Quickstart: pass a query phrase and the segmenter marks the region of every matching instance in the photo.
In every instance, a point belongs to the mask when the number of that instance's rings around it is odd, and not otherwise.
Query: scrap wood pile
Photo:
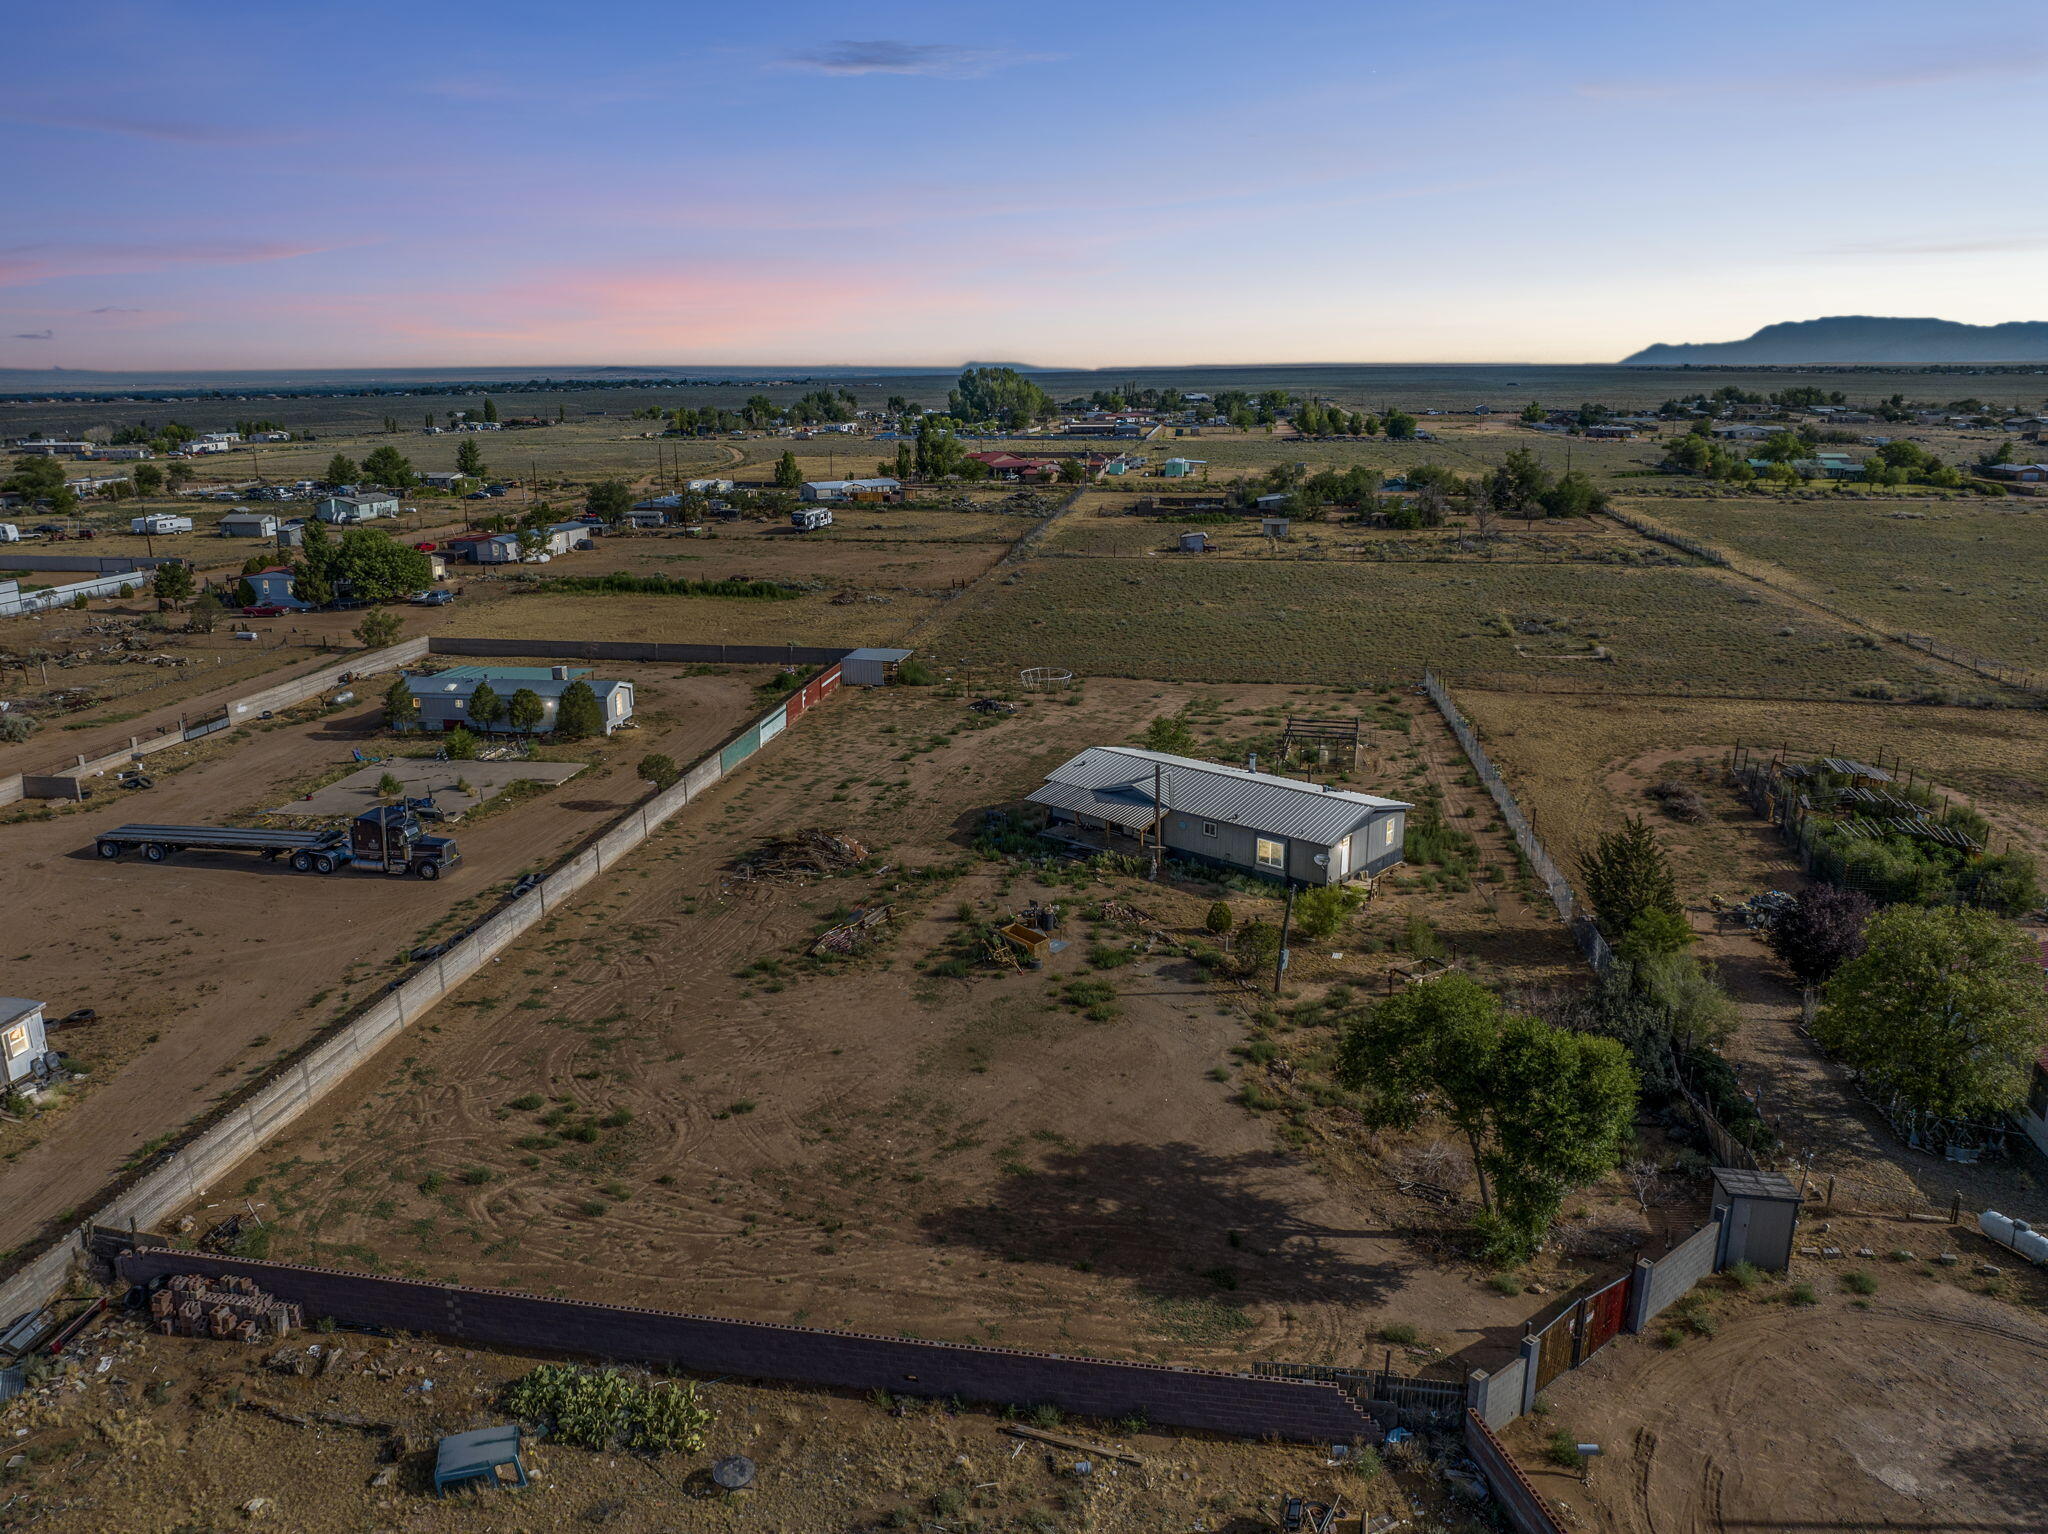
[[[195,1274],[181,1274],[170,1277],[165,1286],[150,1297],[151,1320],[161,1334],[251,1342],[283,1337],[305,1325],[301,1306],[273,1298],[248,1278],[231,1276],[217,1279]]]
[[[857,911],[849,921],[834,927],[819,937],[809,951],[814,956],[830,953],[853,955],[876,940],[882,929],[892,917],[893,907],[886,905]]]
[[[765,880],[800,882],[850,872],[865,863],[870,855],[865,846],[854,838],[812,827],[788,837],[773,838],[734,859],[729,866],[735,881],[742,883]]]

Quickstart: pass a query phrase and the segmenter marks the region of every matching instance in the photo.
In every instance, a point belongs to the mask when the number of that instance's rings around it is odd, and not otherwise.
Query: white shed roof
[[[1031,801],[1131,824],[1133,814],[1148,823],[1156,812],[1153,797],[1156,768],[1164,804],[1169,810],[1326,845],[1333,844],[1377,812],[1413,808],[1405,802],[1314,784],[1171,754],[1126,747],[1093,747],[1055,769]]]

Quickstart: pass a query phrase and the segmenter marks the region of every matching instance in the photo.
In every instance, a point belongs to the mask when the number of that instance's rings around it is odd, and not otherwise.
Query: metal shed
[[[866,686],[883,686],[893,682],[899,665],[914,653],[911,649],[880,648],[862,648],[851,651],[841,662],[841,679],[849,685]]]
[[[1721,1217],[1722,1235],[1717,1270],[1745,1261],[1768,1271],[1785,1271],[1792,1253],[1801,1198],[1791,1181],[1780,1173],[1717,1166],[1712,1173],[1714,1185],[1712,1208]]]
[[[1200,531],[1182,532],[1178,537],[1178,547],[1181,552],[1204,553],[1208,548],[1208,535]]]
[[[1266,516],[1261,518],[1261,532],[1263,536],[1279,540],[1288,540],[1291,535],[1291,522],[1289,518],[1281,516]]]

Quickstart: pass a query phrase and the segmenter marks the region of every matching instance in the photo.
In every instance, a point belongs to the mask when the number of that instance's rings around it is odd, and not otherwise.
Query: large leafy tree
[[[578,740],[602,733],[605,722],[603,709],[592,688],[585,682],[579,680],[571,683],[564,691],[556,707],[555,733],[565,740]]]
[[[175,606],[191,597],[195,589],[195,580],[190,566],[179,561],[157,566],[153,583],[155,595],[162,602]]]
[[[337,540],[311,531],[317,524],[309,523],[295,590],[302,600],[315,601],[306,588],[307,573],[316,576],[329,601],[344,591],[354,599],[372,602],[388,601],[428,587],[432,581],[432,564],[426,555],[373,528],[349,528]]]
[[[337,452],[330,459],[324,471],[323,477],[324,483],[335,485],[354,483],[358,475],[358,468],[355,462],[344,454]]]
[[[1649,824],[1639,816],[1625,817],[1621,829],[1603,834],[1579,860],[1586,896],[1603,931],[1616,943],[1628,937],[1640,917],[1662,915],[1683,918],[1669,863]]]
[[[2048,989],[2044,989],[2039,946],[2031,936],[1999,917],[1976,909],[1897,906],[1872,917],[1866,929],[1866,950],[1835,972],[1815,1023],[1816,1038],[1862,1076],[1876,1092],[1914,1110],[1949,1119],[1983,1119],[2009,1111],[2024,1102],[2032,1067],[2048,1043]]]
[[[956,388],[949,393],[948,414],[966,421],[996,421],[1009,426],[1028,425],[1055,412],[1054,402],[1037,383],[1008,367],[979,367],[963,370]]]
[[[1845,963],[1858,958],[1866,949],[1865,928],[1875,908],[1867,894],[1827,884],[1815,884],[1808,889],[1769,927],[1765,938],[1775,954],[1804,986],[1824,985]]]
[[[774,473],[774,482],[779,488],[792,489],[797,488],[802,482],[802,473],[793,451],[785,450],[778,460]]]
[[[376,448],[363,459],[361,466],[362,474],[372,482],[401,491],[412,488],[416,479],[416,474],[408,458],[395,447],[387,445]]]
[[[1373,1127],[1410,1127],[1432,1112],[1455,1125],[1470,1143],[1485,1213],[1480,1225],[1491,1256],[1518,1261],[1533,1253],[1569,1191],[1618,1165],[1631,1140],[1637,1090],[1636,1075],[1622,1044],[1504,1011],[1497,996],[1467,976],[1455,973],[1410,987],[1376,1004],[1349,1025],[1339,1047],[1338,1074],[1361,1098],[1360,1112]]]
[[[545,709],[542,699],[530,688],[521,687],[514,691],[507,703],[505,716],[507,725],[524,733],[529,733],[539,726],[545,717]]]
[[[487,680],[480,680],[467,701],[466,712],[472,724],[486,731],[502,717],[505,711],[505,702],[489,684]]]
[[[479,443],[472,435],[459,442],[456,453],[456,468],[459,473],[474,478],[481,478],[489,473]]]
[[[609,524],[615,524],[626,518],[634,503],[633,492],[623,483],[616,480],[605,480],[592,485],[586,495],[586,511],[602,518]]]

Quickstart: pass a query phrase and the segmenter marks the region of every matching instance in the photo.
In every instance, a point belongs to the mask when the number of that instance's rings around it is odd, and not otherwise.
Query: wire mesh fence
[[[1595,970],[1604,973],[1613,959],[1611,949],[1581,906],[1567,877],[1548,851],[1479,741],[1475,731],[1459,710],[1446,687],[1432,673],[1424,671],[1423,688],[1450,727],[1473,770],[1494,801],[1532,873],[1543,884],[1561,919],[1568,924],[1580,949]]]

